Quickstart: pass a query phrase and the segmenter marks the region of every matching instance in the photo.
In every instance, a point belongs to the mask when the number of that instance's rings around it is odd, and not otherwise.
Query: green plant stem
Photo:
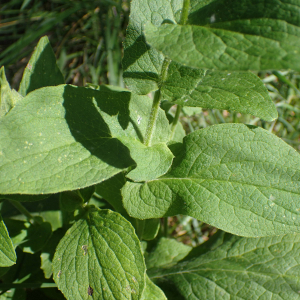
[[[151,146],[151,144],[153,136],[155,129],[155,125],[157,118],[160,105],[161,97],[161,93],[160,89],[155,92],[153,102],[149,120],[145,137],[144,144],[147,146]]]
[[[169,65],[171,61],[171,60],[165,58],[162,67],[161,72],[160,81],[158,85],[159,89],[155,92],[151,111],[150,116],[147,127],[144,143],[147,146],[151,146],[151,144],[153,136],[155,130],[155,126],[159,110],[161,99],[161,88],[163,84],[166,79]]]
[[[182,9],[180,23],[181,25],[185,25],[188,18],[188,14],[190,5],[190,0],[184,0]]]
[[[190,0],[184,0],[181,14],[180,23],[181,25],[185,25],[187,21],[190,4]],[[182,107],[183,106],[177,105],[177,107],[174,119],[172,123],[171,129],[170,140],[171,138],[171,141],[174,136],[175,131],[177,123],[178,123],[179,117]]]
[[[20,202],[13,200],[9,200],[20,212],[26,216],[29,221],[34,220],[34,218],[31,214]]]
[[[178,105],[177,106],[177,107],[174,119],[173,120],[171,128],[170,140],[172,140],[174,136],[176,127],[178,122],[180,113],[182,108],[182,106]]]

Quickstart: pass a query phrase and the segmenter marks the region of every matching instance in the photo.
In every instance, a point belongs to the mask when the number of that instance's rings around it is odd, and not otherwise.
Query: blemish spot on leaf
[[[27,66],[28,69],[31,70],[32,70],[32,65],[28,63]]]
[[[270,201],[274,201],[276,198],[272,195],[270,195],[269,199]]]
[[[86,255],[88,251],[88,247],[85,245],[84,245],[80,248],[84,251],[84,255]]]
[[[140,124],[141,123],[142,117],[140,116],[138,116],[137,123]]]
[[[212,15],[211,15],[210,19],[210,23],[214,23],[216,20],[215,14],[214,14]]]
[[[136,284],[137,281],[135,277],[132,277],[133,282],[135,282]]]
[[[127,286],[125,287],[127,288],[125,288],[127,292],[131,292],[131,289],[129,285]]]
[[[89,285],[88,290],[88,295],[91,296],[93,295],[93,290]]]
[[[57,275],[57,276],[59,279],[62,273],[62,271],[60,269]]]

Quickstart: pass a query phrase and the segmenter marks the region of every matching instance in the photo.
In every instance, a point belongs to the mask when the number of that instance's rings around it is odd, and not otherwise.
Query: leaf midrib
[[[164,182],[162,181],[167,181],[171,180],[172,181],[174,180],[187,181],[189,180],[198,183],[196,184],[201,184],[196,181],[200,181],[202,182],[207,181],[213,181],[220,182],[233,183],[243,185],[251,186],[257,188],[267,188],[294,194],[300,196],[300,192],[290,191],[276,187],[272,186],[267,186],[255,184],[253,184],[241,182],[230,180],[215,179],[203,178],[196,178],[192,177],[188,178],[182,178],[174,177],[168,178],[162,177],[164,178],[160,178],[145,182],[148,184],[152,182],[159,181]]]
[[[156,279],[163,278],[168,276],[186,274],[196,273],[200,271],[209,271],[214,273],[217,272],[237,273],[238,274],[242,273],[247,274],[252,274],[257,276],[276,277],[288,278],[300,281],[300,276],[298,277],[290,275],[282,274],[278,274],[263,272],[257,272],[241,270],[225,269],[224,269],[204,268],[206,269],[197,269],[193,270],[181,271],[173,272],[156,276],[148,276],[152,279]],[[201,275],[201,274],[202,273],[196,275],[202,276]],[[205,278],[207,277],[201,276]]]

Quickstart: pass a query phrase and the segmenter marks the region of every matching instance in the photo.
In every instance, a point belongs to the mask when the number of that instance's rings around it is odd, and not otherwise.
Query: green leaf
[[[276,108],[271,99],[266,88],[260,79],[252,73],[248,72],[227,72],[213,71],[198,69],[187,68],[177,64],[171,64],[168,71],[167,79],[162,88],[162,93],[164,98],[175,103],[185,106],[185,105],[194,107],[211,108],[231,110],[243,113],[254,115],[267,121],[271,121],[278,117]]]
[[[10,267],[9,271],[1,278],[2,284],[0,288],[2,292],[6,287],[11,288],[10,283],[20,283],[21,288],[21,284],[26,285],[26,283],[33,284],[35,281],[38,285],[42,283],[42,279],[44,278],[42,270],[40,268],[40,257],[39,253],[34,254],[24,253],[19,249],[17,247],[17,262],[14,266]]]
[[[184,114],[186,114],[188,116],[193,116],[201,113],[202,112],[202,108],[200,107],[191,107],[185,106],[183,109]]]
[[[96,192],[99,196],[103,198],[113,207],[115,211],[119,213],[125,218],[136,228],[137,223],[135,219],[130,217],[127,212],[123,206],[122,200],[121,189],[125,184],[126,182],[126,178],[124,172],[122,172],[112,177],[107,180],[96,185]]]
[[[0,267],[7,267],[11,266],[16,263],[16,255],[12,242],[10,238],[6,227],[1,216],[0,217],[0,236],[1,240],[0,249]]]
[[[20,85],[19,92],[21,95],[26,96],[30,92],[37,89],[48,86],[55,86],[60,84],[64,84],[64,77],[59,69],[56,64],[56,59],[53,51],[47,36],[43,36],[40,40],[25,69],[23,75]]]
[[[13,200],[21,202],[30,202],[39,201],[47,198],[51,195],[29,195],[11,194],[3,194],[5,195],[0,195],[0,199],[6,199]]]
[[[126,181],[125,174],[122,172],[107,180],[96,185],[96,193],[106,200],[117,212],[121,214],[126,217],[127,219],[128,215],[125,209],[124,209],[122,201],[121,188],[125,185]]]
[[[4,116],[8,112],[9,112],[11,108],[15,105],[14,96],[9,84],[6,78],[4,66],[0,70],[0,118]]]
[[[197,0],[191,0],[188,22],[195,25],[207,25],[205,26],[213,25],[222,28],[224,22],[233,21],[239,19],[247,23],[246,19],[264,19],[283,20],[290,24],[297,26],[299,25],[299,12],[300,6],[298,1],[290,0],[281,1],[279,0],[270,1],[266,0],[242,0],[234,2],[234,4],[229,0],[205,0],[201,1]]]
[[[241,124],[222,124],[196,131],[185,137],[181,153],[175,160],[169,173],[157,179],[143,183],[126,183],[122,190],[124,206],[131,217],[140,218],[156,218],[181,214],[188,215],[221,229],[241,236],[255,237],[281,234],[300,231],[300,156],[296,151],[274,135],[263,129]]]
[[[105,87],[99,91],[85,88],[79,88],[68,85],[61,85],[56,87],[47,87],[34,91],[27,96],[11,110],[10,114],[0,120],[0,144],[4,145],[0,153],[0,172],[5,175],[0,183],[0,193],[5,194],[33,194],[54,193],[67,190],[73,190],[93,185],[107,179],[124,170],[137,164],[137,170],[132,171],[133,175],[129,174],[134,180],[141,181],[158,177],[166,173],[172,164],[173,155],[162,141],[166,141],[170,133],[167,119],[163,110],[159,110],[155,133],[152,147],[146,148],[142,143],[146,130],[152,102],[148,96],[138,96],[126,90],[120,91],[113,91]],[[136,150],[138,146],[143,152],[151,155],[153,159],[149,173],[144,172],[144,158]],[[131,155],[137,162],[132,161]]]
[[[128,173],[126,176],[134,181],[145,181],[154,179],[165,174],[171,166],[173,158],[173,155],[165,143],[169,139],[170,130],[168,121],[163,110],[159,109],[158,118],[156,122],[156,126],[152,145],[148,147],[143,144],[144,138],[148,123],[152,102],[148,97],[137,96],[129,103],[130,119],[131,126],[124,128],[118,118],[120,116],[109,116],[105,114],[102,114],[103,118],[109,126],[111,130],[111,135],[121,141],[130,151],[130,155],[136,163],[136,168]],[[124,93],[128,93],[128,91],[123,89]]]
[[[137,167],[133,170],[129,172],[126,176],[128,178],[138,182],[141,181],[145,181],[154,179],[163,175],[168,171],[171,165],[174,156],[165,143],[160,143],[146,147],[143,143],[130,139],[119,137],[119,138],[130,150],[131,157],[136,161]]]
[[[126,85],[132,90],[140,94],[145,94],[158,89],[157,83],[160,74],[164,56],[154,49],[149,47],[146,42],[142,31],[143,25],[147,22],[152,22],[153,25],[159,26],[162,22],[166,21],[174,23],[180,19],[180,11],[182,7],[182,0],[169,1],[167,0],[158,1],[154,2],[149,0],[133,0],[131,3],[131,8],[130,21],[127,28],[126,37],[124,44],[123,75]]]
[[[109,92],[102,92],[66,85],[61,85],[56,87],[48,87],[37,90],[29,94],[4,117],[0,121],[0,144],[2,145],[0,155],[0,171],[3,175],[0,184],[0,193],[5,194],[13,194],[18,193],[33,194],[54,193],[66,190],[72,190],[89,186],[107,179],[134,164],[134,162],[130,157],[128,149],[116,139],[111,137],[110,130],[98,111],[99,107],[108,114],[117,114],[126,127],[129,122],[129,118],[127,108],[131,93],[125,94],[125,99],[123,93]]]
[[[3,294],[2,294],[0,299],[3,300],[26,300],[26,293],[25,289],[10,289]]]
[[[160,220],[158,219],[148,219],[143,222],[145,222],[144,229],[142,237],[143,240],[153,240],[157,235],[159,231],[160,227]]]
[[[175,240],[162,237],[159,241],[155,249],[151,252],[149,254],[146,260],[146,265],[148,270],[154,268],[158,268],[162,267],[166,268],[174,265],[188,255],[192,248],[192,247],[179,242]]]
[[[35,253],[39,251],[43,248],[50,238],[52,234],[51,224],[47,222],[43,222],[42,218],[38,217],[34,218],[39,221],[32,224],[26,221],[17,220],[13,219],[6,219],[7,226],[10,233],[11,238],[15,247],[20,247],[23,252],[30,253]]]
[[[175,142],[182,143],[183,139],[186,135],[186,133],[184,129],[182,124],[179,122],[178,122],[175,129],[174,134],[171,138],[171,141],[169,141],[168,145],[171,145],[169,144]]]
[[[87,187],[83,189],[81,189],[77,191],[80,196],[80,198],[81,196],[84,202],[88,202],[93,195],[95,191],[95,186],[91,186]]]
[[[74,224],[59,243],[53,261],[54,280],[67,299],[89,299],[88,291],[93,290],[93,299],[140,299],[145,283],[145,266],[139,242],[130,223],[117,213],[107,210],[100,210],[93,208],[89,208],[85,217]]]
[[[51,277],[53,273],[52,268],[52,263],[55,251],[58,244],[63,237],[65,232],[62,228],[61,228],[53,232],[53,233],[51,237],[48,241],[46,245],[43,247],[41,255],[40,254],[41,260],[41,268],[43,271],[46,279],[52,278]]]
[[[169,65],[167,78],[162,86],[161,90],[163,98],[178,104],[199,107],[225,109],[252,114],[270,122],[277,117],[277,112],[262,82],[253,73],[244,73],[208,71],[203,69],[195,69],[195,59],[190,57],[190,52],[186,55],[191,60],[190,67],[186,67],[187,62],[182,60],[178,61],[183,65],[173,62]],[[128,26],[123,63],[125,81],[128,86],[139,93],[144,94],[157,89],[164,57],[153,48],[150,40],[150,46],[145,44],[145,39],[142,29],[146,22],[156,30],[157,26],[170,26],[165,23],[170,23],[179,28],[187,26],[174,25],[179,21],[182,1],[163,1],[155,4],[146,0],[141,1],[132,1],[130,21]],[[173,52],[182,45],[174,39],[170,43],[177,44],[170,47]],[[208,56],[211,55],[211,47],[207,47],[207,43],[203,43],[203,47],[208,51]],[[193,13],[199,8],[192,3]],[[206,68],[218,69],[218,67],[213,66],[202,66]],[[232,67],[225,66],[224,70],[232,69]],[[154,36],[155,44],[160,41]],[[162,47],[168,47],[168,40]],[[190,51],[194,47],[185,47]],[[203,27],[196,26],[198,29]],[[247,70],[250,68],[241,68]]]
[[[77,209],[83,206],[84,202],[82,198],[80,196],[77,191],[65,191],[67,192],[62,192],[60,195],[60,199],[61,209],[67,212],[73,212]]]
[[[105,114],[101,114],[107,122],[113,135],[122,138],[130,137],[143,143],[147,128],[153,101],[147,96],[139,96],[129,90],[112,86],[99,86],[99,91],[109,99],[109,102],[105,101],[106,105],[102,104],[105,109],[100,107]],[[160,108],[159,110],[152,142],[153,146],[155,144],[164,142],[168,139],[170,132],[168,125],[169,124],[164,111]],[[112,106],[112,103],[119,107],[113,111]]]
[[[159,27],[157,27],[150,23],[145,26],[145,34],[147,42],[151,46],[160,51],[171,59],[177,62],[191,67],[224,70],[262,70],[288,68],[292,68],[299,71],[300,69],[299,49],[300,45],[300,28],[298,22],[296,25],[290,24],[285,20],[278,20],[275,15],[273,19],[263,18],[258,18],[239,20],[239,16],[237,13],[236,20],[214,24],[206,24],[206,26],[165,24]],[[299,11],[300,5],[294,4],[295,10]],[[289,11],[289,5],[282,7]]]
[[[141,300],[147,300],[151,299],[152,300],[167,300],[167,299],[162,290],[151,281],[147,275],[146,277],[146,286],[141,298]]]
[[[281,299],[286,300],[295,299],[299,299],[300,281],[299,271],[300,271],[300,234],[291,234],[283,236],[268,237],[262,238],[243,238],[226,234],[226,237],[221,245],[217,248],[207,252],[193,259],[185,261],[167,269],[154,269],[149,271],[149,277],[154,280],[161,282],[166,280],[186,299],[213,299],[217,300],[236,299],[258,300],[259,299]]]

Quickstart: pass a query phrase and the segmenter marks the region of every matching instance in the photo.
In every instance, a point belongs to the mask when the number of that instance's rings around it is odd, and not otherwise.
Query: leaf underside
[[[220,235],[219,242],[220,246],[209,250],[205,253],[193,259],[187,259],[170,268],[152,269],[149,273],[150,278],[160,285],[167,281],[173,290],[178,294],[182,295],[184,299],[194,300],[199,299],[213,299],[217,300],[242,299],[247,300],[270,299],[281,299],[286,300],[295,299],[299,299],[300,281],[299,270],[300,272],[299,258],[300,234],[291,234],[282,236],[259,238],[242,238],[224,233]]]

